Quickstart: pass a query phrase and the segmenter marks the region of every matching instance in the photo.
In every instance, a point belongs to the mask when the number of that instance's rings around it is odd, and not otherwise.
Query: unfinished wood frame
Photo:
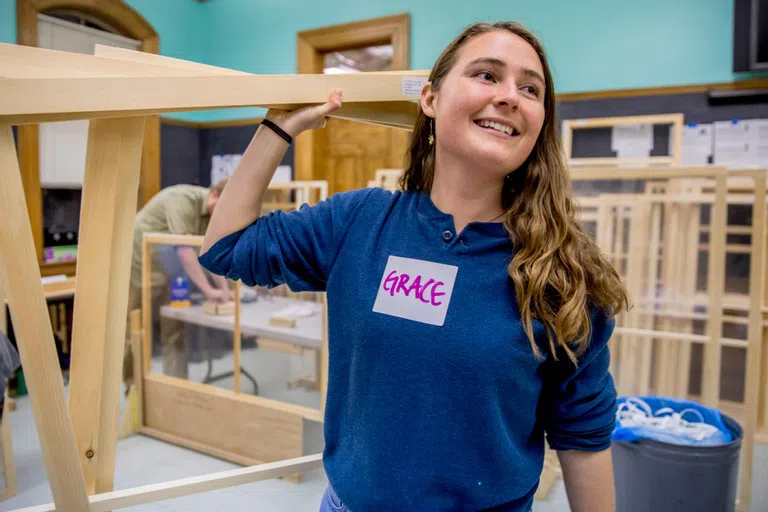
[[[141,52],[159,53],[159,37],[151,25],[137,12],[121,0],[16,0],[17,20],[17,40],[19,45],[38,47],[38,14],[57,9],[65,9],[86,13],[106,22],[129,37],[141,41]],[[18,126],[18,147],[25,194],[38,261],[43,259],[42,199],[39,172],[39,130],[36,124]],[[139,205],[143,205],[160,190],[160,117],[152,116],[146,119],[142,158],[142,168],[139,186]],[[40,263],[42,274],[63,273],[75,275],[75,263],[53,264]]]
[[[597,221],[597,242],[614,262],[627,260],[626,272],[618,265],[632,297],[634,309],[618,321],[615,329],[618,357],[618,389],[622,395],[643,394],[650,392],[652,363],[651,348],[654,340],[670,354],[670,347],[675,343],[689,352],[691,342],[704,344],[701,402],[710,407],[723,408],[719,398],[721,346],[746,347],[745,399],[741,421],[744,431],[741,461],[740,504],[749,505],[751,498],[753,444],[759,421],[758,414],[765,375],[760,372],[765,359],[763,332],[763,303],[765,239],[765,170],[737,170],[711,166],[698,167],[596,168],[571,169],[572,180],[634,179],[647,180],[672,180],[664,185],[651,181],[645,192],[638,193],[606,194],[601,197],[578,197],[582,221]],[[728,203],[753,203],[750,250],[749,293],[744,304],[748,331],[747,340],[729,340],[721,337],[723,322],[733,321],[722,314],[734,301],[725,294],[726,210]],[[690,282],[692,274],[690,258],[698,253],[698,209],[691,208],[704,203],[713,207],[708,230],[710,236],[706,295],[696,294]],[[633,216],[628,252],[605,242],[617,227],[605,224],[607,208],[629,210]],[[663,241],[668,250],[659,255],[660,244],[652,242],[644,247],[642,242],[660,234],[659,218],[652,210],[654,204],[663,204],[670,210],[665,217],[666,237],[677,243],[682,238],[685,248]],[[752,182],[752,198],[727,193],[729,178],[749,178]],[[683,288],[683,296],[658,296],[656,273],[660,259],[662,264],[662,284],[674,283]],[[672,314],[665,308],[672,303],[699,304],[707,308],[707,313]],[[687,379],[684,390],[680,382],[665,382],[664,394],[687,399]],[[706,335],[690,334],[690,327],[680,323],[696,318],[706,322]],[[657,367],[655,385],[668,378],[670,370]],[[700,186],[685,184],[686,178],[696,178]],[[650,320],[654,317],[661,320],[656,326]],[[708,187],[700,187],[701,182],[709,183]],[[637,296],[647,289],[644,297]]]
[[[234,387],[230,390],[151,372],[153,309],[151,298],[152,248],[160,245],[201,247],[203,236],[155,234],[145,234],[143,240],[142,283],[142,327],[137,369],[141,367],[141,374],[133,378],[141,384],[137,388],[140,413],[138,432],[242,465],[253,465],[300,457],[303,450],[303,420],[323,422],[323,409],[300,406],[258,396],[240,393],[240,350],[241,342],[240,315],[241,303],[239,291],[235,293],[235,310],[233,332],[233,369]],[[272,184],[268,189],[274,192],[291,192],[293,201],[291,205],[294,210],[305,203],[313,203],[325,199],[327,192],[327,182],[293,182],[282,184]],[[259,347],[300,354],[307,350],[303,346],[259,338]],[[323,365],[322,353],[328,349],[324,331],[322,348],[315,353],[319,383],[327,382],[327,366]],[[320,403],[324,405],[326,388],[319,388]],[[284,209],[287,203],[276,204],[276,209]]]
[[[4,488],[0,490],[0,502],[16,495],[17,491],[17,478],[12,440],[11,427],[11,410],[9,406],[11,402],[8,392],[8,388],[6,387],[4,398],[5,409],[3,412],[3,417],[0,423],[0,466],[0,470],[4,483]]]
[[[4,482],[4,486],[0,491],[0,502],[16,495],[16,473],[12,441],[10,416],[11,410],[11,400],[8,393],[8,388],[6,385],[4,397],[4,405],[3,417],[0,423],[0,462],[2,475]],[[2,268],[0,266],[0,333],[7,334],[5,278]]]
[[[44,460],[56,509],[77,512],[111,509],[266,478],[291,475],[322,466],[318,456],[291,460],[223,476],[204,476],[182,484],[159,484],[148,488],[87,496],[86,474],[96,474],[94,491],[112,486],[106,475],[113,460],[117,423],[111,413],[120,381],[119,363],[122,359],[125,334],[117,326],[125,327],[128,283],[124,256],[130,254],[130,232],[124,224],[135,211],[136,188],[139,177],[139,164],[132,157],[141,146],[136,135],[143,117],[172,111],[209,109],[230,106],[259,106],[292,109],[324,102],[331,88],[342,87],[349,110],[345,117],[392,126],[393,119],[405,127],[412,118],[403,116],[397,106],[416,100],[416,95],[403,95],[402,76],[393,73],[308,76],[246,76],[200,70],[194,62],[179,66],[179,62],[135,52],[131,59],[76,55],[41,50],[0,44],[0,169],[2,176],[0,196],[0,263],[7,276],[9,304]],[[83,247],[94,254],[102,248],[109,284],[98,282],[95,271],[83,271],[74,294],[79,308],[96,307],[107,316],[107,321],[89,320],[79,314],[74,326],[83,341],[73,347],[77,359],[95,362],[101,382],[80,373],[71,397],[73,406],[84,401],[84,388],[100,392],[99,410],[105,414],[97,426],[74,427],[71,415],[95,415],[95,411],[68,410],[43,291],[21,174],[11,125],[65,119],[105,119],[92,124],[88,150],[89,160],[83,209],[103,218],[84,220]],[[260,407],[266,413],[292,414],[296,424],[305,416],[300,407],[278,403],[268,408],[262,400],[249,404],[250,397],[234,394],[225,398],[235,406]],[[193,385],[176,386],[170,379],[147,375],[142,382],[184,397],[196,392]],[[101,456],[94,468],[81,464],[79,448],[95,445]],[[109,169],[109,149],[119,152],[115,168]],[[104,205],[98,191],[105,191],[113,205]],[[56,65],[60,58],[73,63],[71,67]],[[17,66],[22,50],[25,56],[25,66]],[[85,322],[95,327],[94,333],[87,333]],[[97,263],[94,255],[83,260]],[[109,240],[95,240],[101,233]],[[76,352],[94,350],[91,355]],[[19,16],[30,16],[28,9]]]
[[[144,134],[144,117],[94,120],[90,122],[82,200],[78,265],[78,281],[73,322],[73,350],[70,371],[70,407],[82,465],[89,493],[112,491],[121,383],[103,376],[120,374],[124,349],[122,341],[125,337],[133,227]],[[104,429],[100,425],[103,421],[108,424]]]
[[[328,198],[328,182],[323,180],[315,180],[311,181],[294,181],[283,183],[272,183],[268,186],[262,206],[262,213],[278,210],[287,211],[297,210],[304,204],[313,205]]]
[[[368,183],[368,187],[380,187],[391,191],[395,191],[399,189],[399,181],[404,171],[403,169],[378,169],[375,173],[374,180]]]
[[[683,114],[666,114],[662,115],[630,116],[563,120],[561,124],[561,136],[563,148],[570,166],[596,166],[607,165],[614,166],[671,165],[678,165],[682,163],[682,142],[684,118]],[[655,156],[632,158],[602,157],[572,158],[573,140],[573,131],[577,129],[608,128],[624,125],[671,125],[670,132],[672,153],[668,156]]]

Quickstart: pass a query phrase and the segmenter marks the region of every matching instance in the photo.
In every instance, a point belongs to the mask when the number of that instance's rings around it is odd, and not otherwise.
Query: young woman
[[[290,141],[302,131],[323,126],[325,117],[341,105],[341,91],[333,91],[326,104],[293,112],[269,111],[224,191],[207,231],[200,261],[208,270],[251,285],[270,286],[287,283],[292,290],[326,290],[329,310],[329,379],[325,418],[324,464],[330,485],[323,500],[324,510],[381,511],[530,510],[543,463],[544,437],[560,457],[571,510],[595,512],[615,510],[610,441],[615,419],[615,391],[610,373],[608,343],[616,314],[628,305],[619,277],[575,220],[567,169],[556,132],[554,87],[544,51],[534,36],[516,23],[471,25],[443,50],[424,88],[400,193],[373,188],[336,194],[323,203],[286,214],[278,212],[259,217],[263,194]]]

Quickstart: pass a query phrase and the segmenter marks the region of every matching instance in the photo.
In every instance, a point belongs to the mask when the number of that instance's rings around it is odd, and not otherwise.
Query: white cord
[[[616,417],[621,427],[643,427],[655,430],[681,435],[698,442],[719,434],[719,428],[705,423],[703,417],[700,412],[689,408],[678,413],[668,407],[660,409],[654,414],[650,406],[644,400],[634,397],[629,397],[618,408]],[[682,418],[688,413],[696,415],[699,421],[688,421]]]

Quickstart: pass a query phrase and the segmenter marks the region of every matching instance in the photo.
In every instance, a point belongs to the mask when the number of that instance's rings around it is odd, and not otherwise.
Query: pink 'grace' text
[[[421,275],[417,275],[412,280],[410,275],[406,273],[398,274],[397,270],[393,270],[386,277],[383,284],[383,288],[393,296],[401,293],[408,297],[412,297],[432,306],[439,306],[443,304],[435,299],[445,295],[445,293],[437,289],[444,287],[444,282],[435,280],[430,278],[423,283],[424,279]]]

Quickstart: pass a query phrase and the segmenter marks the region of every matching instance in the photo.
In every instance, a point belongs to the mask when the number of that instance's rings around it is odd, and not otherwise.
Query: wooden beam
[[[671,86],[625,89],[577,92],[557,93],[557,102],[573,102],[598,99],[622,98],[648,96],[689,94],[706,93],[712,91],[735,91],[751,89],[761,89],[768,88],[768,79],[762,78],[757,78],[728,82],[708,83],[691,85]]]
[[[289,459],[302,455],[303,423],[305,416],[319,417],[317,410],[215,387],[157,374],[151,374],[144,377],[144,433],[159,432],[170,437],[169,441],[234,462],[251,464]]]
[[[709,317],[706,328],[707,334],[712,340],[705,346],[701,380],[702,398],[704,405],[715,407],[719,404],[721,368],[721,357],[722,349],[720,341],[722,337],[722,321],[723,309],[722,305],[725,288],[725,244],[726,240],[725,229],[727,222],[727,174],[719,174],[716,178],[716,196],[711,215],[710,250],[708,256],[708,273],[707,293],[709,297],[708,306]]]
[[[562,121],[561,139],[570,165],[605,165],[618,166],[674,164],[678,165],[682,163],[682,135],[684,119],[684,114],[642,115],[576,119],[570,119]],[[626,125],[670,125],[670,141],[671,155],[663,156],[632,158],[611,157],[603,158],[572,158],[572,130],[578,129],[603,128]]]
[[[196,247],[201,247],[205,236],[195,235],[179,235],[163,233],[144,233],[143,238],[148,244],[180,245]]]
[[[644,115],[628,116],[610,117],[564,120],[563,124],[579,129],[586,128],[592,128],[609,127],[623,125],[648,124],[657,125],[675,124],[683,122],[683,114],[663,114],[659,115]]]
[[[187,478],[95,495],[90,497],[90,512],[104,512],[147,504],[246,484],[322,469],[322,454],[314,454],[293,459]],[[51,504],[15,510],[15,512],[55,512],[60,509]]]
[[[139,429],[144,426],[143,411],[143,377],[144,377],[142,360],[142,337],[141,314],[140,308],[130,312],[131,340],[133,363],[133,386],[135,387],[137,399],[138,419],[137,423]]]
[[[581,166],[604,166],[607,168],[612,168],[622,166],[635,166],[639,167],[645,165],[671,165],[675,163],[675,159],[671,156],[654,156],[650,157],[597,157],[569,158],[568,162],[570,166],[574,167]]]
[[[94,55],[113,60],[143,65],[147,64],[170,69],[193,72],[199,74],[240,76],[252,74],[231,69],[208,65],[190,61],[168,57],[156,54],[156,52],[146,53],[146,50],[140,52],[133,50],[97,44],[95,47]]]
[[[404,102],[382,103],[366,103],[344,104],[340,109],[329,116],[329,117],[354,121],[367,122],[374,124],[384,125],[390,127],[412,130],[414,124],[418,113],[419,107],[416,102],[402,101]]]
[[[725,167],[709,166],[683,166],[661,167],[647,166],[649,167],[623,168],[606,168],[602,167],[590,168],[574,168],[570,170],[570,176],[572,180],[609,180],[670,179],[699,178],[711,178],[720,175],[727,176],[728,171]],[[662,201],[664,196],[650,198],[651,200]]]
[[[41,261],[43,257],[43,218],[42,195],[40,186],[39,163],[39,125],[31,125],[17,126],[17,132],[19,153],[18,155],[24,196],[27,207],[28,218],[31,225],[35,251],[35,261]]]
[[[73,350],[70,374],[70,408],[80,458],[89,493],[112,490],[119,416],[120,378],[124,352],[133,230],[144,130],[144,119],[140,117],[90,121],[80,221],[77,273],[77,287],[73,323]]]
[[[7,123],[58,120],[67,115],[85,118],[105,112],[129,114],[133,111],[146,114],[170,111],[252,106],[271,107],[293,110],[305,106],[325,103],[332,88],[340,88],[343,92],[345,104],[362,103],[388,103],[417,100],[419,95],[404,90],[403,83],[408,77],[396,75],[379,75],[359,73],[331,75],[277,75],[97,78],[25,79],[0,80],[0,118]]]
[[[4,394],[4,408],[3,417],[0,423],[0,464],[2,464],[2,472],[4,483],[4,488],[0,493],[0,502],[16,495],[17,491],[17,477],[12,440],[11,423],[11,412],[10,405],[12,401],[9,395],[9,389],[6,387]]]
[[[139,188],[137,210],[144,206],[161,188],[161,148],[160,139],[161,124],[159,115],[145,117],[145,130],[143,146],[141,170],[139,181]],[[139,54],[152,57],[160,52],[159,37],[155,34],[142,39],[141,50]],[[99,57],[98,47],[102,45],[97,45],[95,53]],[[134,31],[138,28],[134,26]]]
[[[7,289],[14,328],[39,438],[54,501],[59,509],[76,512],[87,512],[89,508],[84,477],[77,458],[74,432],[67,411],[63,384],[46,304],[42,291],[39,268],[35,263],[35,252],[11,127],[0,126],[0,171],[4,177],[0,190],[0,260],[0,264],[6,272]]]
[[[241,317],[241,301],[240,280],[234,282],[234,318],[233,341],[233,357],[234,361],[233,376],[233,392],[239,394],[240,392],[241,362],[241,350],[242,340],[240,323]]]
[[[163,66],[142,62],[121,60],[86,54],[6,43],[0,43],[0,77],[12,79],[91,78],[189,76],[199,76],[206,73],[187,68]]]
[[[765,381],[761,382],[761,365],[763,357],[763,315],[761,309],[763,302],[764,265],[766,237],[765,230],[766,207],[763,198],[766,192],[766,176],[763,170],[753,171],[755,201],[752,213],[752,222],[749,289],[750,307],[749,311],[748,344],[746,360],[744,423],[743,453],[740,459],[740,503],[749,506],[751,502],[751,494],[753,467],[754,436],[758,429],[761,387],[765,388]]]
[[[392,103],[367,103],[345,104],[336,112],[329,117],[375,124],[390,127],[411,130],[415,122],[419,107],[416,102],[403,101]],[[96,45],[96,55],[113,59],[125,60],[127,62],[153,64],[159,66],[167,66],[173,69],[183,69],[211,75],[246,76],[254,76],[248,73],[156,55],[152,55],[125,49],[100,45]],[[418,70],[392,71],[368,73],[369,74],[418,76],[427,77],[430,71]]]
[[[0,462],[4,483],[4,487],[0,492],[0,502],[16,495],[16,473],[11,431],[11,420],[10,416],[11,412],[11,400],[8,387],[6,385],[4,397],[4,406],[3,417],[0,421]],[[5,281],[5,276],[2,266],[0,266],[0,333],[7,334],[6,302],[7,304],[6,291],[7,285]]]

